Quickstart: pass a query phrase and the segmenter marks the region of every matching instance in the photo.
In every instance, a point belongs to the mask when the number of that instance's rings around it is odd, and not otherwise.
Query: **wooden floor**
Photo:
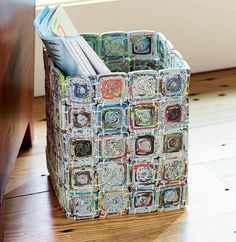
[[[21,242],[34,241],[114,241],[175,242],[236,242],[236,69],[193,75],[190,90],[190,116],[189,165],[189,195],[190,203],[186,210],[140,215],[134,215],[76,222],[67,219],[60,208],[51,186],[46,167],[45,150],[45,127],[44,98],[35,99],[34,111],[35,129],[35,136],[34,147],[29,151],[20,153],[19,157],[9,183],[6,198],[5,241],[17,241]]]

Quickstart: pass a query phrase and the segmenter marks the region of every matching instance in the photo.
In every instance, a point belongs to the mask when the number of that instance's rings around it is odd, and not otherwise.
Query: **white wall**
[[[118,30],[136,30],[147,29],[162,32],[173,43],[175,48],[181,52],[190,65],[193,72],[198,72],[226,68],[232,67],[236,66],[236,0],[182,0],[178,1],[174,0],[113,0],[109,2],[101,2],[90,4],[81,4],[64,7],[75,24],[79,32],[100,32]],[[41,50],[41,41],[36,37],[35,64],[35,96],[44,95],[44,75]]]

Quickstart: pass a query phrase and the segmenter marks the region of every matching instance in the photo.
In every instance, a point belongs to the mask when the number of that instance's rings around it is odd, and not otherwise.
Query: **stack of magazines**
[[[44,8],[41,12],[37,17],[35,21],[35,27],[37,32],[39,36],[42,40],[55,65],[67,75],[78,75],[82,77],[94,76],[98,74],[105,74],[111,72],[83,37],[79,35],[67,14],[61,6],[59,6],[53,9]]]

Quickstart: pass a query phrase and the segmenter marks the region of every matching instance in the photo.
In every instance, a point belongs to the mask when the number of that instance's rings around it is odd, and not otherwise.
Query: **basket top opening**
[[[128,73],[134,71],[139,71],[154,70],[158,72],[165,69],[183,69],[190,73],[190,69],[187,63],[179,52],[175,50],[171,42],[165,38],[165,36],[160,33],[152,31],[133,31],[129,32],[119,31],[113,31],[100,34],[96,33],[82,33],[80,34],[87,43],[108,68],[112,72],[123,72]],[[50,55],[54,63],[62,72],[66,76],[67,73],[55,62],[53,56]]]

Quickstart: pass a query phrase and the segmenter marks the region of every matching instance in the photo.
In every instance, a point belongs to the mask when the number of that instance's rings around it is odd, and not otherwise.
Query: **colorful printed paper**
[[[74,219],[84,219],[125,214],[148,213],[182,208],[187,204],[188,192],[188,118],[189,114],[188,101],[188,90],[190,75],[190,69],[182,57],[162,34],[150,31],[136,31],[134,32],[108,32],[101,35],[91,34],[82,34],[93,48],[98,51],[105,62],[114,72],[90,77],[70,76],[64,76],[62,72],[54,66],[49,56],[45,51],[47,132],[47,163],[52,182],[61,205],[69,218]]]

